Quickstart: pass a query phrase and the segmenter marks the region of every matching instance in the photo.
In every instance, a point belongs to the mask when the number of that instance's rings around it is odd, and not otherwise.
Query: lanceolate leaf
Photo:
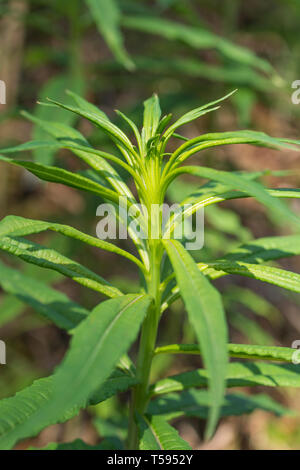
[[[121,13],[119,10],[118,4],[116,0],[86,0],[88,6],[100,32],[118,61],[130,70],[134,69],[134,64],[125,49],[123,43],[123,39],[120,27]]]
[[[79,283],[98,292],[100,292],[109,297],[115,297],[121,295],[121,293],[117,288],[113,287],[101,277],[83,266],[77,262],[62,255],[53,249],[47,248],[33,242],[20,238],[4,237],[0,237],[0,249],[16,256],[25,261],[39,266],[57,271]]]
[[[57,451],[62,450],[62,451],[75,450],[83,451],[104,450],[118,450],[111,441],[107,440],[103,440],[98,444],[94,446],[86,444],[83,440],[79,439],[74,440],[74,441],[66,443],[49,443],[46,447],[40,448],[31,447],[27,450],[42,451],[44,450],[49,451],[53,450]]]
[[[144,138],[146,143],[153,137],[155,136],[159,124],[161,113],[161,108],[160,110],[159,100],[157,95],[153,95],[153,96],[144,102],[144,109],[143,130]]]
[[[226,380],[227,387],[255,386],[259,385],[273,387],[300,387],[300,365],[296,364],[277,364],[258,362],[235,362],[228,365]],[[172,392],[181,391],[185,389],[199,387],[207,387],[208,381],[208,375],[206,370],[202,369],[198,369],[168,377],[157,382],[152,388],[151,395],[158,395]]]
[[[134,262],[143,270],[144,268],[141,262],[137,258],[126,251],[119,248],[111,243],[107,242],[86,234],[72,227],[65,225],[48,222],[45,222],[37,220],[26,219],[18,216],[6,216],[0,223],[0,238],[4,236],[16,237],[25,236],[47,230],[51,230],[81,241],[87,244],[122,256]]]
[[[168,420],[184,415],[197,417],[201,419],[207,419],[212,400],[210,393],[205,390],[200,390],[190,389],[178,394],[171,394],[165,397],[161,397],[151,402],[148,408],[148,412],[154,415],[159,415]],[[237,416],[250,413],[257,409],[260,409],[274,413],[279,416],[296,414],[276,402],[267,395],[261,394],[249,396],[241,393],[229,394],[223,399],[223,405],[221,411],[221,416]]]
[[[158,416],[142,416],[138,415],[137,419],[139,428],[140,442],[139,446],[140,450],[191,450],[190,445],[180,437],[177,431],[162,418]]]
[[[269,266],[248,263],[237,261],[217,261],[210,264],[213,270],[220,271],[222,276],[224,273],[231,274],[236,274],[260,280],[295,292],[300,293],[300,274],[285,270]],[[212,274],[208,277],[216,278],[221,276],[217,275],[219,274],[209,273],[209,269],[207,275]],[[202,271],[203,266],[200,263],[199,267]]]
[[[4,291],[14,295],[21,301],[30,306],[39,313],[53,322],[58,326],[65,329],[72,329],[84,319],[85,319],[89,312],[84,308],[78,304],[72,301],[64,294],[48,286],[43,283],[24,274],[0,263],[0,285]]]
[[[227,362],[227,333],[225,317],[221,299],[218,292],[207,280],[201,273],[192,258],[179,242],[174,240],[170,241],[165,240],[164,244],[173,266],[182,297],[184,301],[189,317],[191,323],[195,330],[197,338],[203,352],[204,362],[210,377],[210,388],[212,395],[212,406],[208,430],[208,434],[211,435],[217,422],[219,409],[224,393]]]
[[[190,156],[204,149],[222,145],[243,144],[250,144],[258,146],[274,148],[276,149],[283,148],[299,151],[299,141],[295,140],[288,140],[269,136],[262,132],[247,130],[240,131],[219,133],[214,133],[204,134],[188,141],[176,150],[171,158],[181,163],[184,161]]]
[[[101,129],[108,135],[112,138],[112,140],[130,152],[134,151],[133,146],[127,136],[115,125],[106,119],[102,117],[99,113],[93,113],[90,111],[85,111],[81,108],[69,106],[65,104],[52,100],[50,100],[53,105],[70,111],[82,117],[87,119]]]
[[[206,29],[181,24],[157,17],[140,16],[126,16],[122,18],[122,24],[128,28],[159,35],[171,40],[179,40],[196,49],[207,49],[214,48],[227,57],[234,61],[244,65],[256,67],[267,72],[272,72],[272,67],[268,62],[258,57],[250,50],[237,45],[229,41],[222,37],[216,35]]]
[[[39,101],[43,101],[49,96],[54,96],[58,99],[62,99],[68,86],[77,91],[82,93],[84,86],[84,81],[80,69],[77,69],[75,73],[54,75],[54,78],[50,78],[42,88],[38,95]],[[75,124],[76,120],[76,116],[72,115],[72,114],[62,110],[58,114],[53,108],[40,106],[37,104],[34,109],[34,113],[37,119],[44,119],[50,122],[58,120],[71,126]],[[43,152],[37,151],[39,150],[34,151],[34,161],[38,163],[47,164],[51,165],[53,163],[55,151],[55,147],[45,147]],[[33,131],[33,138],[37,140],[47,140],[48,133],[39,126],[34,126]]]
[[[248,359],[258,359],[291,363],[296,352],[297,357],[299,356],[295,349],[284,347],[238,344],[228,344],[227,347],[229,356],[232,357]],[[199,345],[191,344],[174,344],[156,348],[155,354],[202,354]]]
[[[1,415],[0,426],[0,449],[10,449],[18,440],[35,435],[39,430],[39,425],[30,426],[30,422],[39,411],[41,409],[49,404],[53,398],[55,375],[37,380],[30,386],[19,392],[14,396],[0,401],[0,411]],[[131,386],[135,385],[136,379],[116,370],[95,393],[86,401],[76,404],[76,406],[66,408],[59,418],[49,416],[49,419],[43,427],[60,422],[64,422],[70,419],[78,413],[80,409],[90,405],[94,405],[107,399],[116,393],[127,390]]]
[[[70,418],[72,414],[86,403],[109,376],[118,361],[127,350],[136,337],[151,301],[150,296],[140,295],[128,295],[104,302],[94,309],[88,317],[75,329],[70,348],[63,362],[58,368],[52,380],[52,391],[46,400],[42,394],[38,393],[40,402],[33,408],[26,408],[22,399],[16,403],[10,398],[8,411],[3,401],[2,405],[8,417],[4,420],[1,412],[2,434],[0,441],[1,448],[8,448],[18,440],[35,434],[45,427],[55,422],[64,420],[64,417]],[[22,424],[17,425],[16,421],[11,422],[12,413],[15,413],[16,408],[24,416]],[[28,397],[31,401],[32,393]]]
[[[281,201],[271,196],[261,184],[243,177],[242,175],[237,175],[231,172],[227,172],[205,167],[190,166],[186,166],[176,170],[169,176],[170,180],[174,179],[177,175],[186,173],[216,181],[228,185],[229,189],[234,190],[242,191],[255,198],[261,203],[270,209],[273,215],[276,215],[278,223],[285,220],[289,220],[298,227],[300,227],[300,218],[290,211],[288,207],[284,205]]]
[[[92,180],[79,175],[57,167],[48,166],[26,161],[11,159],[0,155],[0,160],[26,169],[41,179],[46,181],[63,184],[95,194],[118,204],[119,198],[117,193],[97,183]]]

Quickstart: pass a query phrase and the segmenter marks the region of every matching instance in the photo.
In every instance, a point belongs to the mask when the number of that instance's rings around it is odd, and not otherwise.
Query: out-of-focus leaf
[[[170,394],[165,397],[161,397],[151,402],[148,407],[148,412],[153,415],[159,415],[164,417],[169,420],[184,415],[197,417],[201,419],[207,419],[212,400],[208,391],[191,389],[178,394]],[[257,409],[259,409],[273,413],[279,416],[295,415],[295,413],[276,402],[267,395],[261,394],[249,396],[241,393],[228,394],[223,401],[223,405],[221,411],[221,416],[237,416],[250,413]]]
[[[126,68],[130,70],[134,69],[134,64],[125,49],[123,43],[123,39],[120,27],[121,17],[121,13],[116,0],[85,0],[100,32],[118,61],[123,64]]]
[[[6,399],[0,402],[1,415],[0,428],[0,448],[4,449],[9,448],[17,441],[23,438],[37,434],[43,428],[51,424],[69,419],[81,407],[87,404],[93,397],[109,376],[119,360],[135,339],[152,299],[148,296],[142,295],[127,295],[101,303],[90,314],[74,331],[70,348],[66,356],[52,378],[44,379],[48,385],[46,394],[41,393],[39,385],[35,395],[31,387],[11,398]],[[29,400],[28,406],[24,406],[24,400]],[[52,380],[52,387],[49,387],[49,380]],[[96,403],[100,400],[97,394]],[[98,367],[101,360],[101,368]]]
[[[162,418],[158,416],[142,416],[138,415],[137,419],[138,423],[140,440],[139,446],[140,450],[191,450],[190,445],[180,437],[177,430],[170,425]]]
[[[81,320],[85,319],[89,312],[84,308],[70,299],[64,294],[48,286],[43,283],[0,263],[0,284],[4,291],[14,295],[21,302],[22,308],[24,308],[22,302],[30,306],[39,313],[53,322],[58,326],[65,329],[72,329],[79,324]],[[5,312],[4,318],[7,318],[7,313]],[[6,306],[2,304],[1,309]]]

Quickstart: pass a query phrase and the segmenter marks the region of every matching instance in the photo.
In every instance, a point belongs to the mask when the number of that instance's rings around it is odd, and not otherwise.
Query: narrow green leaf
[[[193,139],[189,140],[175,151],[173,154],[179,162],[183,162],[192,155],[204,149],[210,148],[218,146],[237,144],[248,144],[276,149],[285,148],[291,150],[300,151],[296,146],[299,146],[299,141],[290,139],[288,140],[269,136],[263,132],[247,130],[242,130],[240,131],[202,134],[202,135]]]
[[[272,387],[300,387],[300,365],[296,364],[277,364],[258,362],[235,362],[228,365],[226,380],[226,387],[258,386],[257,385]],[[152,386],[151,395],[157,395],[180,391],[190,388],[203,387],[207,387],[208,383],[208,374],[206,370],[202,369],[198,369],[168,377],[157,382]]]
[[[40,451],[45,450],[49,451],[52,450],[58,451],[61,450],[65,451],[72,450],[77,450],[82,451],[89,450],[87,451],[94,450],[117,450],[117,448],[111,443],[107,440],[101,442],[101,443],[94,446],[86,444],[85,442],[80,439],[73,440],[75,441],[64,443],[51,443],[46,446],[47,447],[39,448],[30,447],[28,450]]]
[[[156,135],[157,130],[160,120],[161,112],[158,95],[154,94],[154,95],[144,102],[144,112],[143,127],[143,131],[145,142],[145,144],[152,138]]]
[[[195,329],[196,335],[203,352],[204,362],[210,376],[210,389],[212,394],[213,400],[208,429],[208,435],[211,435],[215,428],[218,417],[219,408],[224,395],[227,360],[227,332],[225,316],[220,295],[216,289],[211,285],[198,269],[196,264],[192,258],[179,242],[174,240],[170,241],[164,240],[164,244],[173,266],[182,297],[184,301],[189,317],[191,323]]]
[[[53,400],[55,377],[52,376],[36,380],[33,384],[13,396],[0,401],[0,411],[1,415],[0,426],[0,449],[8,449],[13,447],[17,441],[35,435],[39,430],[39,424],[30,425],[34,417],[39,411]],[[136,384],[136,379],[116,370],[99,388],[88,400],[66,408],[59,418],[50,416],[44,427],[60,422],[64,422],[77,415],[81,408],[101,402],[119,392],[124,391]]]
[[[197,119],[203,115],[209,112],[219,109],[219,107],[215,105],[223,101],[231,96],[236,91],[234,90],[223,97],[219,99],[201,106],[190,111],[182,116],[165,131],[164,136],[165,139],[168,140],[178,128],[192,121]]]
[[[77,105],[78,106],[84,110],[87,111],[91,112],[95,114],[99,114],[103,119],[109,120],[108,116],[94,104],[88,101],[78,94],[73,91],[69,90],[66,90],[66,93],[73,98],[73,99]],[[49,93],[48,97],[51,96],[57,96],[54,94],[50,95]]]
[[[148,412],[153,415],[158,415],[163,417],[168,420],[184,415],[191,417],[197,417],[201,419],[207,419],[212,401],[210,393],[205,390],[190,389],[178,394],[170,394],[165,397],[161,397],[151,402],[148,407]],[[296,414],[264,394],[259,394],[250,396],[240,393],[234,394],[228,394],[223,400],[223,405],[221,411],[221,416],[237,416],[250,413],[257,409],[259,409],[273,413],[279,416],[294,415]]]
[[[293,355],[296,353],[295,349],[285,347],[267,346],[240,344],[228,344],[227,347],[229,356],[232,357],[248,359],[256,359],[286,362],[292,363]],[[191,344],[174,344],[156,348],[155,354],[202,354],[199,345]]]
[[[0,262],[0,284],[3,290],[15,296],[19,300],[30,306],[36,311],[50,320],[60,327],[66,329],[72,329],[84,319],[85,319],[89,312],[84,308],[70,299],[64,294],[50,287],[39,281],[29,277],[29,276],[6,266]],[[2,304],[0,308],[5,308]]]
[[[93,149],[89,143],[79,131],[71,127],[61,123],[47,121],[39,119],[26,112],[22,112],[23,116],[36,124],[40,127],[48,134],[57,141],[49,142],[52,146],[56,145],[60,148],[65,148],[70,150],[79,158],[98,172],[102,178],[101,185],[106,184],[106,180],[120,194],[128,195],[129,199],[133,199],[133,195],[118,173],[106,160],[111,160],[120,165],[126,167],[125,163],[117,157],[110,154]],[[92,110],[109,121],[106,115],[93,105],[77,95],[71,93],[72,96],[76,96],[76,102],[79,102],[79,106],[86,110]],[[26,150],[20,145],[16,147],[4,149],[3,153],[10,153],[14,151],[19,151]],[[30,142],[25,145],[29,151],[31,146],[37,148],[37,147],[44,148],[40,143],[34,142]]]
[[[198,265],[202,272],[207,266],[208,268],[207,275],[214,279],[222,276],[224,273],[240,275],[260,280],[295,292],[300,293],[300,274],[270,266],[246,263],[241,261],[233,261],[221,260],[205,265],[200,264]],[[215,274],[210,270],[211,268],[216,271],[221,272]]]
[[[9,448],[18,440],[36,434],[42,429],[50,424],[70,418],[80,407],[85,406],[88,402],[97,403],[99,399],[98,389],[104,384],[118,361],[127,350],[136,337],[151,301],[150,296],[140,295],[126,295],[104,302],[95,308],[86,319],[74,331],[70,348],[65,358],[53,376],[51,389],[46,395],[40,392],[40,387],[33,401],[34,392],[30,388],[12,398],[0,401],[0,408],[2,405],[0,436],[0,448]],[[24,393],[25,399],[29,400],[28,406],[24,406]]]
[[[52,100],[48,99],[54,106],[68,110],[88,120],[103,130],[106,134],[112,138],[112,140],[129,151],[130,153],[134,151],[133,146],[130,141],[124,133],[115,125],[106,119],[101,116],[100,113],[94,113],[90,111],[86,111],[81,108],[69,106],[51,99]]]
[[[158,17],[144,16],[124,16],[121,23],[127,28],[133,29],[151,34],[156,34],[164,37],[169,40],[179,40],[196,49],[209,49],[213,48],[217,50],[222,54],[235,62],[252,67],[256,67],[265,72],[272,72],[272,67],[268,62],[258,57],[250,50],[233,43],[227,40],[223,37],[217,35],[204,28],[190,26],[178,23]]]
[[[41,179],[46,181],[63,184],[72,187],[86,191],[97,195],[116,203],[119,201],[119,197],[117,193],[97,183],[92,180],[79,175],[57,167],[43,165],[27,161],[17,160],[5,157],[0,155],[0,160],[18,166],[22,167],[29,171]]]
[[[226,185],[231,189],[241,191],[246,193],[257,199],[261,203],[270,209],[276,218],[277,221],[281,223],[285,220],[288,220],[298,227],[300,226],[300,218],[290,211],[290,209],[279,200],[271,196],[262,185],[254,181],[249,180],[241,175],[237,175],[232,172],[228,172],[205,167],[185,166],[173,172],[173,176],[185,173],[217,181]]]
[[[118,4],[115,0],[86,0],[88,6],[100,32],[103,36],[109,47],[119,62],[124,65],[127,69],[132,70],[135,68],[134,64],[125,49],[123,43],[123,39],[120,27],[121,15]]]
[[[29,219],[17,216],[8,216],[0,221],[0,238],[4,236],[17,237],[38,233],[43,231],[50,230],[60,233],[64,235],[81,241],[87,244],[122,256],[130,260],[139,266],[143,270],[144,268],[141,262],[137,258],[126,251],[119,248],[111,243],[107,242],[86,234],[70,226],[60,224]]]
[[[33,242],[21,238],[1,237],[0,240],[0,250],[2,250],[12,254],[25,261],[39,266],[57,271],[79,283],[98,292],[100,292],[109,297],[113,297],[120,296],[122,293],[116,288],[112,286],[100,276],[94,273],[77,262],[62,255],[53,249],[47,248]]]
[[[140,442],[139,446],[140,450],[191,450],[190,445],[180,437],[177,431],[162,418],[157,416],[147,416],[149,415],[142,416],[138,415],[137,419],[139,428]]]

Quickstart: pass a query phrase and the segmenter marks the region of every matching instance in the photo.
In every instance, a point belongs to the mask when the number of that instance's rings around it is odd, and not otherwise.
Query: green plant
[[[184,215],[192,215],[200,208],[231,199],[253,197],[265,206],[275,221],[284,221],[299,231],[300,220],[281,199],[300,198],[300,189],[268,189],[256,181],[263,173],[227,172],[201,166],[182,165],[188,158],[204,149],[224,145],[245,143],[264,147],[296,149],[299,142],[288,139],[270,137],[261,132],[243,131],[205,134],[190,140],[177,133],[178,128],[218,108],[218,104],[230,95],[190,111],[171,124],[171,115],[162,117],[158,97],[154,96],[145,102],[144,123],[141,134],[130,118],[118,112],[131,129],[136,139],[136,145],[99,109],[76,94],[69,93],[76,103],[74,107],[51,100],[45,105],[62,108],[90,121],[108,135],[117,148],[116,155],[94,149],[78,131],[64,124],[43,121],[26,113],[27,117],[39,125],[55,140],[34,141],[1,151],[0,160],[26,169],[43,180],[63,184],[89,192],[117,206],[121,196],[131,211],[138,214],[141,228],[151,234],[145,239],[130,225],[135,215],[120,217],[136,247],[136,255],[111,243],[86,234],[70,226],[15,216],[6,216],[0,223],[0,249],[32,264],[55,271],[111,299],[103,301],[90,312],[50,286],[0,263],[0,282],[4,290],[29,304],[38,312],[71,334],[72,340],[68,353],[52,376],[38,380],[15,396],[0,401],[0,448],[11,448],[17,441],[36,434],[47,425],[68,420],[83,408],[97,404],[119,392],[131,389],[127,444],[130,449],[186,449],[191,448],[167,421],[185,411],[187,415],[207,419],[206,438],[212,437],[220,416],[249,412],[258,407],[282,414],[287,411],[264,394],[251,397],[239,394],[224,395],[226,387],[239,385],[300,386],[298,366],[291,363],[294,349],[269,346],[229,344],[222,299],[212,281],[226,275],[235,274],[261,280],[295,292],[300,292],[300,275],[264,263],[300,253],[300,235],[292,234],[249,241],[220,259],[197,263],[183,246],[184,240],[174,239],[174,232],[181,219],[173,214],[163,226],[161,213],[150,209],[165,202],[167,189],[178,176],[188,174],[208,181],[182,203]],[[50,230],[98,248],[124,257],[136,265],[141,277],[140,293],[126,294],[81,264],[62,255],[53,248],[48,248],[22,237],[46,231]],[[198,344],[176,344],[157,347],[156,339],[162,313],[179,297],[183,299],[189,320],[194,329]],[[152,385],[149,380],[153,358],[159,354],[202,354],[205,368],[166,378]],[[77,174],[61,168],[8,157],[3,154],[37,150],[42,153],[44,148],[69,149],[91,169]],[[126,354],[141,330],[136,365]],[[230,357],[282,362],[287,364],[229,362]],[[117,165],[134,179],[135,191],[126,185],[117,170]],[[167,147],[171,137],[183,141],[171,154]],[[143,213],[136,205],[142,203],[149,211]],[[104,441],[102,448],[115,445]],[[196,390],[200,387],[208,387],[208,391]],[[153,228],[158,237],[151,237]],[[160,394],[166,394],[165,400],[160,399]]]

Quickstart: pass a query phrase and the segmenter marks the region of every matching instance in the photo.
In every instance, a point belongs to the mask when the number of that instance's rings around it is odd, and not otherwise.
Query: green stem
[[[132,393],[132,397],[130,409],[130,414],[128,438],[128,448],[131,450],[138,450],[138,431],[135,419],[135,413],[144,414],[148,403],[149,395],[148,391],[149,385],[152,361],[154,354],[160,311],[160,304],[161,300],[160,293],[160,273],[161,255],[160,242],[157,240],[151,240],[150,249],[150,273],[147,282],[147,287],[148,293],[152,296],[154,301],[149,310],[143,325],[142,330],[136,370],[137,378],[139,383],[134,389]]]

